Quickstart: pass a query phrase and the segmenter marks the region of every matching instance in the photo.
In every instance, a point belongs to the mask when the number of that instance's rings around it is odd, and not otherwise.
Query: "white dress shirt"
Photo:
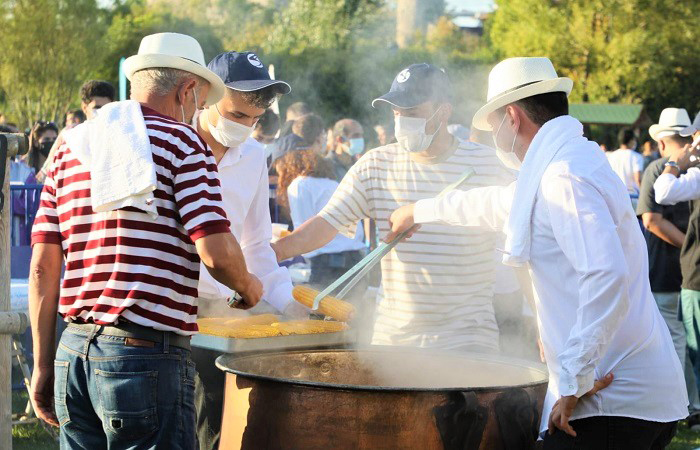
[[[581,396],[593,387],[593,382],[611,372],[616,377],[609,387],[590,397],[581,397],[571,420],[594,416],[621,416],[660,422],[668,422],[686,418],[688,404],[683,373],[667,328],[658,310],[649,286],[647,250],[643,236],[630,203],[627,189],[606,161],[604,154],[588,146],[565,144],[557,153],[545,171],[536,194],[531,223],[530,269],[536,293],[538,324],[550,375],[550,381],[540,429],[545,431],[553,403],[561,396],[572,395]],[[507,221],[517,181],[507,187],[476,188],[468,191],[454,191],[441,198],[419,201],[415,208],[416,223],[436,221],[463,226],[484,226],[500,230]]]
[[[230,229],[240,244],[249,271],[259,278],[263,286],[263,300],[282,312],[292,301],[292,283],[288,270],[279,266],[274,251],[270,245],[272,231],[269,204],[268,170],[263,145],[250,138],[237,148],[229,148],[218,164],[218,170],[224,209],[231,224]],[[212,299],[226,298],[233,293],[230,289],[213,278],[205,267],[201,265],[200,270],[199,293],[200,297]]]
[[[339,185],[337,181],[324,178],[301,176],[294,179],[289,185],[287,191],[291,218],[296,229],[307,220],[317,215],[328,202]],[[322,254],[327,254],[361,250],[365,248],[363,225],[358,222],[354,238],[350,238],[339,233],[326,245],[318,249],[303,255],[306,259]]]
[[[696,167],[689,168],[687,173],[677,177],[669,173],[662,173],[654,183],[655,199],[657,203],[665,205],[673,205],[679,202],[696,200],[700,198],[700,168]]]

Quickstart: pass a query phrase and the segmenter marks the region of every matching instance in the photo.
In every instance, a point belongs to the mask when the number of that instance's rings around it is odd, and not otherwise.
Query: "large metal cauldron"
[[[543,366],[519,360],[473,354],[445,354],[373,347],[369,350],[326,350],[263,354],[240,357],[225,355],[217,359],[217,366],[227,372],[221,443],[220,449],[371,449],[523,449],[534,448],[547,382],[547,373]]]

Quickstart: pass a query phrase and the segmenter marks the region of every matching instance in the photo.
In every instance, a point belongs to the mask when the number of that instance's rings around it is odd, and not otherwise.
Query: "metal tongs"
[[[401,241],[416,228],[416,224],[412,228],[400,234],[389,243],[382,241],[378,246],[355,265],[315,297],[312,308],[313,311],[318,310],[321,301],[344,284],[345,284],[335,297],[342,300],[347,294],[369,271]],[[438,198],[457,188],[476,173],[470,166],[462,175],[458,180],[444,188],[438,195]]]

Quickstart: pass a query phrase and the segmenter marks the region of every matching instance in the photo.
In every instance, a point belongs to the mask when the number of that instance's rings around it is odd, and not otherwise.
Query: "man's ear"
[[[452,115],[453,111],[453,106],[449,103],[444,103],[442,109],[440,113],[440,121],[443,122],[449,123],[449,121]]]
[[[663,155],[664,152],[666,147],[666,143],[662,140],[659,140],[658,143],[658,150],[661,155]]]
[[[87,116],[87,107],[89,105],[84,102],[81,102],[81,109],[86,116]]]

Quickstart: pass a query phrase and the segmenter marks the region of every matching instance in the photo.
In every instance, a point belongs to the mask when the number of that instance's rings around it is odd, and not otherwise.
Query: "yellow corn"
[[[329,296],[320,301],[318,312],[341,322],[348,322],[353,318],[355,311],[355,307],[351,304],[345,301]],[[293,288],[293,296],[296,301],[310,308],[313,306],[314,299],[320,292],[307,286],[298,285]]]
[[[271,326],[278,329],[282,335],[327,333],[340,332],[348,329],[347,324],[335,321],[313,320],[297,320],[293,321],[275,323]]]
[[[239,332],[246,335],[252,326],[267,326],[279,321],[279,316],[272,314],[261,314],[246,317],[230,318],[203,318],[198,320],[199,331],[204,334],[228,337],[236,337]],[[260,329],[252,328],[259,333]],[[270,332],[276,331],[268,329],[267,331]],[[268,337],[266,336],[256,336],[259,337]]]

